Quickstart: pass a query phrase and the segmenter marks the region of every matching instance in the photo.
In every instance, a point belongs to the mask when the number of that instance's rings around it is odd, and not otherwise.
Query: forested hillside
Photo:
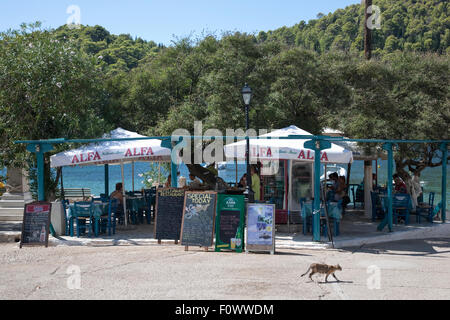
[[[123,71],[128,71],[136,67],[143,58],[151,56],[157,53],[163,46],[152,41],[145,41],[140,38],[133,39],[129,34],[113,35],[104,28],[100,26],[80,26],[80,28],[70,28],[66,25],[55,30],[54,32],[58,40],[69,42],[78,49],[90,55],[94,56],[99,60],[99,64],[104,67],[107,72],[112,74]]]
[[[373,0],[373,4],[379,6],[381,10],[381,28],[373,31],[373,48],[375,56],[398,51],[435,52],[442,54],[450,51],[450,20],[449,3],[445,0]],[[295,46],[321,53],[337,50],[356,53],[364,51],[364,7],[356,4],[326,15],[319,13],[316,18],[307,22],[303,21],[291,27],[282,27],[273,31],[262,31],[255,37],[255,41],[259,43],[274,41],[291,47]],[[107,72],[116,73],[122,71],[128,71],[138,66],[139,62],[146,58],[150,59],[163,49],[163,46],[152,41],[146,41],[140,38],[133,39],[129,34],[113,35],[101,26],[83,26],[79,29],[70,29],[66,25],[54,30],[59,40],[72,40],[83,52],[97,56]]]
[[[450,21],[447,2],[435,0],[408,1],[373,0],[382,10],[381,30],[373,31],[375,55],[369,62],[362,55],[362,32],[363,10],[360,5],[354,5],[315,20],[257,35],[235,32],[205,36],[199,40],[180,39],[167,47],[127,35],[113,35],[100,26],[71,29],[66,26],[53,30],[43,30],[39,23],[0,33],[0,166],[13,164],[33,167],[33,159],[23,146],[13,143],[19,140],[96,137],[118,127],[150,135],[171,135],[175,129],[183,128],[193,132],[194,121],[202,121],[204,130],[211,128],[222,130],[244,128],[245,122],[241,89],[248,82],[254,93],[250,113],[251,128],[270,129],[281,128],[294,124],[314,134],[320,134],[323,128],[330,126],[354,138],[405,139],[450,139],[450,133]],[[435,164],[432,159],[439,159],[438,145],[419,146],[403,145],[396,155],[397,169],[414,167],[422,169]],[[54,153],[71,146],[58,144]],[[49,166],[46,178],[51,179]]]
[[[392,52],[396,50],[409,51],[431,51],[440,53],[449,52],[450,42],[450,21],[449,2],[445,0],[373,0],[373,5],[377,5],[381,10],[381,29],[374,30],[373,37],[373,44],[374,54],[380,54]],[[319,13],[317,19],[307,22],[303,21],[292,27],[283,27],[273,31],[260,32],[257,38],[261,42],[273,40],[281,41],[292,46],[297,46],[323,53],[333,49],[361,52],[364,48],[364,6],[357,4],[336,11],[327,15]]]

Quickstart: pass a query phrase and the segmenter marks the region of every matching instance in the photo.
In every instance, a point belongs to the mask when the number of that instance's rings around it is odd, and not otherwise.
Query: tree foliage
[[[373,47],[375,55],[381,55],[398,50],[403,51],[435,52],[442,53],[449,52],[450,42],[450,22],[449,3],[445,0],[374,0],[372,4],[379,7],[381,11],[381,29],[373,31]],[[308,22],[303,21],[290,28],[284,27],[271,31],[263,32],[258,35],[258,41],[262,42],[269,41],[280,41],[292,46],[298,46],[321,53],[337,49],[349,52],[361,53],[364,48],[364,6],[355,4],[326,15],[320,14],[317,18]]]
[[[80,25],[78,29],[65,25],[60,27],[53,32],[57,39],[62,42],[66,42],[70,41],[72,46],[75,46],[80,51],[98,59],[100,65],[107,75],[114,75],[124,71],[126,72],[137,67],[140,61],[155,54],[160,50],[161,46],[152,41],[145,41],[140,38],[133,39],[129,34],[114,35],[102,27],[97,25],[92,27]]]
[[[102,85],[102,78],[95,63],[92,58],[75,49],[69,42],[61,42],[49,31],[40,29],[40,24],[22,25],[21,30],[8,31],[0,34],[0,143],[1,156],[0,161],[0,166],[9,166],[26,167],[32,160],[24,145],[13,144],[19,140],[35,140],[56,138],[83,137],[91,137],[103,132],[107,126],[103,118],[104,91]],[[50,171],[47,167],[47,179]]]
[[[363,59],[363,9],[361,5],[354,5],[297,25],[257,34],[230,32],[220,35],[206,35],[200,39],[180,38],[168,47],[126,35],[113,35],[101,26],[73,28],[63,26],[55,30],[43,30],[37,25],[0,34],[0,164],[22,164],[31,159],[22,146],[12,144],[17,140],[96,137],[112,128],[120,127],[150,135],[171,135],[175,129],[183,128],[193,133],[194,121],[202,121],[204,130],[213,128],[221,130],[245,128],[245,120],[241,89],[248,82],[254,93],[250,110],[250,122],[253,129],[277,129],[294,124],[315,134],[320,134],[322,128],[329,126],[343,131],[347,136],[355,138],[406,139],[449,139],[450,118],[449,91],[449,64],[450,25],[447,2],[435,0],[373,0],[382,12],[381,29],[373,32],[374,57],[370,62]],[[439,165],[440,154],[437,145],[400,145],[396,160],[398,170],[421,170],[425,167]]]

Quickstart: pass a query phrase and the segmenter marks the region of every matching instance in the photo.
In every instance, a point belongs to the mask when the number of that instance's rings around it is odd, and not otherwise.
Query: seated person
[[[239,184],[238,185],[239,188],[246,188],[247,182],[247,174],[244,174],[240,180]]]
[[[404,182],[397,173],[393,176],[395,185],[394,192],[394,194],[404,194],[408,193],[407,190],[406,184]]]
[[[335,199],[336,201],[343,200],[343,202],[344,206],[350,202],[348,198],[347,193],[348,195],[348,187],[346,183],[346,179],[345,176],[340,176],[338,180],[338,186],[336,192]],[[348,199],[348,203],[347,201]]]
[[[190,173],[189,178],[191,181],[191,183],[189,185],[190,188],[195,189],[200,189],[202,187],[202,183],[200,181],[195,175],[191,174]]]
[[[116,186],[116,190],[110,195],[110,199],[116,199],[118,200],[118,204],[117,209],[115,213],[120,217],[123,213],[124,212],[123,207],[124,196],[123,193],[123,187],[122,183],[117,183]]]
[[[123,198],[124,200],[123,193],[123,187],[122,183],[117,183],[116,185],[116,189],[112,194],[111,192],[110,198],[112,199],[116,199],[119,201],[119,205],[123,205]]]
[[[328,184],[327,201],[339,201],[335,199],[338,198],[340,197],[336,194],[341,190],[337,190],[339,189],[339,177],[337,173],[333,173],[328,176],[331,183],[332,184]]]

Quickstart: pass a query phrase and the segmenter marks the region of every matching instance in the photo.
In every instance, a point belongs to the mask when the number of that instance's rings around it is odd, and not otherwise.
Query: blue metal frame
[[[331,143],[322,139],[323,138],[316,137],[312,140],[308,141],[304,144],[305,148],[313,150],[315,152],[314,163],[314,192],[313,215],[313,237],[314,241],[321,241],[320,222],[320,216],[321,218],[320,210],[320,206],[321,202],[320,197],[320,180],[321,158],[321,151],[331,148]]]
[[[38,201],[45,201],[44,175],[44,155],[45,153],[53,150],[53,146],[49,143],[32,143],[27,146],[27,150],[32,153],[36,153],[37,165],[37,171],[38,193]]]
[[[109,165],[107,164],[106,163],[104,167],[105,171],[105,195],[108,196],[109,196]]]
[[[370,139],[350,139],[338,137],[303,135],[298,136],[280,137],[244,137],[243,139],[278,139],[282,140],[287,139],[313,139],[305,143],[305,147],[314,151],[316,155],[314,163],[315,172],[314,177],[315,186],[314,195],[314,212],[320,212],[320,164],[321,166],[320,151],[331,148],[331,142],[336,141],[373,143],[384,143],[383,147],[388,153],[388,177],[393,177],[393,145],[397,143],[441,143],[441,150],[443,154],[443,159],[448,158],[448,144],[450,140],[392,140]],[[143,138],[105,139],[77,139],[73,140],[57,139],[34,141],[18,141],[14,144],[27,144],[27,150],[36,154],[37,159],[38,191],[38,201],[45,201],[44,180],[44,153],[54,150],[52,144],[73,143],[84,143],[114,141],[148,140],[157,139],[162,139],[162,146],[174,149],[171,137],[145,137]],[[379,225],[378,230],[382,231],[387,224],[391,233],[393,229],[392,190],[392,184],[388,182],[388,196],[389,200],[388,213],[385,220]],[[442,221],[446,222],[446,193],[447,161],[443,160],[442,189]],[[314,232],[313,230],[314,241],[320,241],[320,215],[314,215]],[[178,187],[177,176],[178,169],[177,164],[172,161],[171,169],[172,175],[172,187]],[[216,139],[220,137],[206,137],[186,136],[181,138],[178,142],[174,141],[177,146],[181,143],[184,138],[195,139]],[[223,139],[236,138],[224,136]],[[105,170],[105,179],[106,177],[106,168]]]

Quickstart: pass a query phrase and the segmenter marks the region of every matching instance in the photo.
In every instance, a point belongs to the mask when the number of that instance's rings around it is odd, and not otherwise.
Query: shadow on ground
[[[416,257],[423,256],[431,256],[435,258],[441,254],[450,252],[450,238],[443,238],[441,239],[417,240],[405,240],[387,243],[364,245],[359,248],[341,248],[340,251],[349,251],[353,253],[357,253],[384,254],[398,256],[412,256]]]

